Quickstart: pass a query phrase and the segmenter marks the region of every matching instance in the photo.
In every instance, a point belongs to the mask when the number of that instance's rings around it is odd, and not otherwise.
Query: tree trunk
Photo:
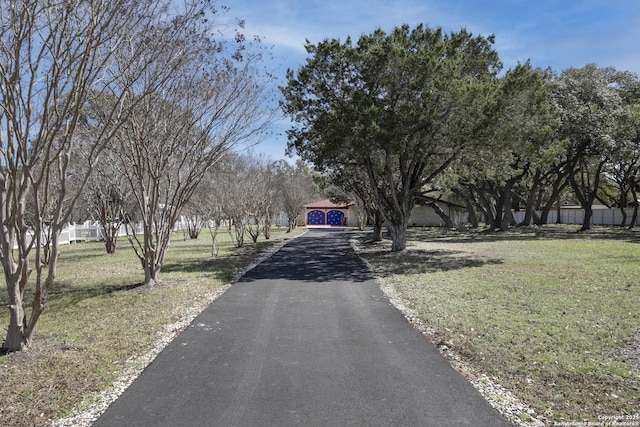
[[[245,227],[245,230],[249,235],[253,243],[256,243],[259,237],[262,232],[262,228],[258,218],[254,217],[255,218],[250,218],[248,222]]]
[[[524,201],[525,205],[525,215],[522,222],[518,225],[523,226],[528,226],[535,221],[535,216],[534,205],[536,196],[540,183],[541,172],[538,168],[532,180],[533,181],[531,187],[528,192],[526,201]]]
[[[107,253],[111,254],[115,253],[117,240],[119,231],[122,224],[122,220],[126,215],[123,208],[122,208],[119,200],[114,201],[106,198],[100,193],[99,199],[100,207],[98,210],[99,221],[105,241],[105,248]]]
[[[630,230],[634,228],[636,224],[638,216],[638,205],[637,202],[634,206],[634,208],[631,220],[629,225],[628,228]]]
[[[512,184],[509,180],[504,190],[504,196],[502,199],[503,204],[501,209],[502,211],[502,217],[500,223],[500,231],[508,231],[508,229],[513,217],[511,211],[511,199],[512,201],[511,192]]]
[[[171,231],[173,227],[168,223],[154,231],[154,227],[159,227],[151,222],[149,224],[145,223],[143,225],[144,234],[143,239],[143,245],[139,246],[141,250],[141,254],[134,246],[136,253],[141,261],[145,276],[144,281],[144,285],[154,286],[159,282],[159,278],[164,259],[169,242]]]
[[[631,220],[628,229],[633,229],[636,224],[638,215],[638,210],[637,193],[634,187],[632,187],[631,190],[632,197],[634,201],[634,208]]]
[[[580,231],[585,231],[591,229],[592,209],[593,203],[596,197],[596,194],[599,188],[600,178],[600,174],[605,163],[605,160],[600,160],[593,173],[593,182],[591,182],[590,172],[587,164],[585,160],[583,160],[583,166],[570,175],[571,184],[575,194],[580,202],[581,206],[585,213],[583,223]],[[580,181],[578,182],[577,175],[579,174]]]
[[[156,266],[152,264],[148,264],[144,266],[144,271],[145,275],[144,282],[145,285],[154,286],[159,283],[159,277],[160,269],[156,268]]]
[[[365,201],[363,201],[361,197],[356,195],[354,198],[356,203],[353,206],[359,231],[365,231],[366,229],[367,220],[369,217],[369,212],[367,208],[367,205]]]
[[[384,222],[384,218],[380,212],[376,211],[374,214],[373,225],[373,233],[372,240],[375,241],[382,241],[382,233]]]
[[[529,194],[526,200],[521,197],[515,193],[513,193],[512,196],[521,203],[525,205],[525,215],[523,219],[517,226],[527,226],[533,224],[537,224],[539,220],[539,217],[535,209],[535,194],[533,198],[529,197],[532,194]]]
[[[558,213],[556,223],[561,223],[558,221],[561,221],[559,209],[560,203],[560,195],[562,191],[568,184],[565,174],[558,173],[554,181],[551,186],[552,192],[549,198],[544,206],[541,211],[539,219],[536,223],[536,225],[544,225],[548,223],[548,216],[555,203],[557,202],[558,209]]]
[[[235,247],[240,248],[244,245],[245,225],[241,220],[238,221],[234,220],[235,240]]]
[[[107,254],[111,254],[115,253],[118,236],[118,234],[120,227],[120,222],[116,225],[111,225],[103,224],[103,229],[105,236],[105,246]]]
[[[496,223],[495,205],[486,197],[492,190],[485,185],[481,190],[477,184],[464,184],[471,195],[470,200],[466,200],[470,203],[473,202],[484,218],[484,222],[491,230],[495,229]]]
[[[209,229],[212,240],[212,257],[217,257],[219,252],[218,250],[217,239],[217,235],[219,230],[220,222],[216,221],[212,228],[211,223],[209,223]]]
[[[499,227],[500,231],[508,231],[509,226],[515,222],[512,211],[512,194],[515,183],[522,179],[526,173],[526,168],[522,173],[509,179],[506,181],[499,198],[496,210],[499,214],[496,219],[496,226]]]
[[[399,252],[405,250],[406,246],[407,231],[408,221],[415,201],[415,197],[410,197],[408,188],[400,195],[392,190],[391,192],[392,196],[388,197],[383,194],[379,191],[375,191],[373,194],[378,210],[383,217],[392,239],[392,243],[391,252]]]
[[[288,228],[287,233],[290,233],[296,226],[296,218],[293,218],[289,217],[288,224]]]
[[[453,228],[454,226],[453,222],[451,219],[444,211],[436,202],[431,202],[433,203],[429,203],[425,206],[428,206],[432,208],[435,212],[442,220],[447,228]]]
[[[461,190],[457,189],[453,191],[464,203],[467,211],[468,217],[468,221],[473,228],[477,228],[479,224],[478,215],[477,217],[476,211],[471,201],[473,197],[472,192],[468,197],[463,194]]]
[[[115,253],[116,249],[116,243],[117,237],[111,236],[105,236],[105,243],[106,253],[111,254]]]
[[[407,197],[401,202],[395,204],[395,207],[389,206],[392,210],[388,212],[383,210],[380,211],[383,216],[392,239],[392,243],[391,252],[398,252],[406,250],[407,230],[408,222],[414,202],[412,198]]]
[[[219,253],[218,247],[217,244],[217,238],[218,237],[214,236],[212,238],[212,255],[213,257],[217,257]]]
[[[389,229],[392,239],[392,243],[391,252],[400,252],[406,250],[407,230],[407,221],[408,217],[404,217],[395,222],[387,221],[387,226]]]
[[[505,199],[505,195],[504,193],[497,196],[493,211],[495,212],[493,224],[492,229],[497,229],[501,231],[507,231],[502,229],[505,212],[505,206],[504,208]]]
[[[3,345],[3,349],[9,351],[20,351],[28,346],[29,342],[25,336],[27,319],[25,311],[24,311],[22,298],[20,294],[18,286],[14,286],[10,295],[9,305],[10,319],[6,337]]]
[[[485,196],[481,190],[477,190],[475,191],[478,196],[478,205],[484,216],[485,223],[490,227],[490,230],[494,230],[496,226],[496,218],[497,216],[491,203]]]
[[[50,259],[46,265],[43,261],[43,247],[41,238],[35,237],[36,241],[32,248],[35,248],[35,270],[36,274],[35,285],[31,307],[31,313],[28,319],[26,310],[24,308],[24,292],[31,273],[28,261],[30,249],[23,233],[17,233],[20,247],[17,251],[20,255],[25,254],[18,264],[12,257],[2,260],[8,290],[10,318],[5,341],[2,347],[4,351],[21,351],[30,345],[34,334],[36,325],[41,315],[44,311],[45,303],[49,290],[53,284],[57,265],[60,228],[56,225],[51,227],[51,232],[46,238],[46,242],[50,247]],[[42,227],[35,227],[35,236],[42,236]],[[9,239],[9,243],[13,244],[13,239]]]
[[[146,245],[143,259],[145,264],[143,266],[145,275],[144,284],[147,285],[154,286],[159,283],[160,273],[163,263],[164,254],[167,248],[154,246],[152,242],[153,237],[150,235],[148,240],[145,235],[145,241]]]
[[[592,210],[590,206],[587,207],[583,206],[584,213],[584,217],[582,226],[580,230],[581,231],[586,231],[591,229],[591,221],[593,214]]]

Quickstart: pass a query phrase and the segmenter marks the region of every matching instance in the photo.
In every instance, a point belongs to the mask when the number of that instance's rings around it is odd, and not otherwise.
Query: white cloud
[[[485,0],[481,2],[474,0],[304,0],[232,0],[230,15],[246,19],[246,34],[263,36],[265,46],[272,46],[279,77],[284,79],[284,71],[288,68],[296,70],[305,62],[305,38],[315,43],[327,38],[338,38],[343,40],[349,35],[356,41],[361,34],[373,32],[377,27],[387,31],[405,23],[413,26],[422,23],[434,28],[441,27],[448,32],[466,28],[476,35],[496,34],[495,47],[507,69],[530,58],[533,65],[544,68],[551,66],[557,73],[568,67],[581,67],[590,62],[603,66],[613,65],[620,70],[628,70],[640,73],[640,52],[636,46],[640,36],[640,2],[633,0],[622,1],[598,0],[563,1],[559,0]],[[272,153],[284,152],[286,137],[281,134],[266,143]],[[288,127],[280,121],[273,127],[281,132]]]
[[[457,1],[451,2],[432,0],[309,0],[302,2],[295,0],[233,0],[231,14],[246,19],[248,34],[263,36],[265,43],[290,54],[298,61],[306,54],[304,48],[305,38],[316,43],[327,37],[344,39],[349,35],[354,39],[379,27],[386,31],[405,23],[414,26],[422,22],[432,27],[441,27],[447,31],[458,31],[463,27],[476,34],[496,34],[496,48],[507,66],[531,58],[535,65],[562,68],[569,66],[581,66],[588,62],[625,64],[637,71],[638,53],[634,46],[640,37],[640,4],[636,2],[611,2],[599,0],[570,1],[540,0],[533,2],[518,0]]]

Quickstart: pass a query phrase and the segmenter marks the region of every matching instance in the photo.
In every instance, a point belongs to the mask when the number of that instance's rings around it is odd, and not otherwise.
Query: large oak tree
[[[507,71],[496,83],[495,102],[493,121],[488,129],[483,147],[466,154],[455,170],[457,182],[452,188],[483,213],[485,221],[490,228],[498,228],[504,231],[512,224],[512,203],[514,198],[528,206],[529,213],[533,208],[534,197],[539,190],[540,176],[559,155],[563,147],[554,135],[559,125],[559,114],[551,96],[551,72],[532,68],[528,62]]]
[[[405,24],[389,33],[379,30],[362,36],[354,46],[350,38],[343,42],[336,39],[305,45],[310,58],[296,73],[288,71],[288,85],[282,89],[284,95],[283,108],[296,124],[289,132],[289,147],[321,170],[328,170],[337,165],[360,169],[368,177],[373,198],[384,218],[392,236],[392,251],[402,251],[406,245],[406,227],[416,199],[426,186],[450,166],[464,150],[473,146],[488,122],[486,111],[490,104],[487,94],[494,78],[501,68],[498,56],[492,47],[493,37],[474,36],[465,30],[449,34],[420,25],[412,29]]]
[[[585,212],[581,232],[591,228],[592,207],[602,183],[604,169],[615,151],[619,151],[618,143],[622,141],[619,134],[623,129],[620,125],[625,113],[620,82],[626,76],[613,68],[599,68],[594,64],[589,64],[579,69],[573,67],[563,71],[557,80],[556,99],[562,111],[562,125],[560,129],[561,136],[567,141],[561,161],[573,192]]]

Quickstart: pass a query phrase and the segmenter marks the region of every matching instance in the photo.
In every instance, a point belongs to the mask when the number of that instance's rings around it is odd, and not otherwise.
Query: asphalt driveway
[[[436,426],[510,426],[439,353],[389,302],[363,263],[355,255],[348,244],[349,232],[333,230],[313,230],[293,241],[246,275],[193,321],[189,327],[168,345],[116,402],[96,421],[95,426]]]

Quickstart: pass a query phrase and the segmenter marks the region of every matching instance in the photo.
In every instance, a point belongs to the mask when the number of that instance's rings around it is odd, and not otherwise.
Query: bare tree
[[[210,213],[208,201],[208,194],[205,193],[205,188],[203,185],[199,185],[190,199],[185,205],[183,211],[182,220],[187,229],[185,231],[190,239],[198,239],[199,236],[202,230],[207,224]]]
[[[153,95],[140,100],[131,99],[138,104],[117,134],[117,151],[120,173],[127,177],[142,220],[143,234],[129,233],[129,240],[144,269],[144,283],[154,285],[158,280],[173,228],[183,209],[209,168],[234,147],[253,144],[270,123],[275,111],[266,107],[271,82],[258,71],[260,52],[253,53],[240,34],[236,35],[235,42],[215,41],[212,36],[214,29],[210,24],[212,11],[201,13],[195,9],[174,19],[155,37],[163,37],[169,33],[172,49],[157,53],[154,67],[148,70],[140,84],[144,93],[148,87],[154,87]]]
[[[135,207],[132,202],[131,190],[124,176],[120,174],[114,166],[114,158],[110,155],[110,161],[102,161],[94,168],[94,172],[90,177],[83,195],[84,203],[91,214],[100,224],[105,245],[106,252],[110,254],[115,253],[118,239],[123,224],[132,220]]]
[[[246,173],[240,178],[244,181],[240,184],[244,189],[241,195],[237,196],[247,198],[246,203],[248,208],[247,213],[248,218],[246,229],[254,244],[262,234],[266,239],[270,239],[270,227],[273,219],[276,199],[276,190],[274,168],[264,157],[249,154],[240,158],[245,164]]]
[[[219,249],[218,244],[218,235],[222,227],[229,229],[228,223],[229,223],[228,217],[224,209],[226,197],[228,194],[224,181],[227,172],[223,167],[228,159],[224,159],[209,170],[201,182],[198,188],[199,197],[198,203],[203,214],[204,218],[212,239],[212,257],[218,256]]]
[[[268,164],[264,170],[263,181],[265,184],[263,196],[262,214],[264,218],[263,235],[266,240],[270,239],[271,235],[271,228],[274,222],[275,217],[280,208],[281,203],[278,195],[276,163],[273,162]]]
[[[280,161],[275,164],[277,171],[277,184],[283,211],[284,211],[288,218],[288,232],[292,231],[296,226],[299,220],[300,213],[304,211],[304,205],[317,197],[318,191],[313,181],[311,172],[304,162],[298,161],[294,167],[285,161]]]
[[[251,172],[249,165],[242,156],[235,155],[229,157],[225,162],[224,168],[219,172],[217,185],[221,187],[219,202],[225,215],[228,219],[228,227],[230,236],[235,246],[239,248],[243,246],[249,220],[250,205],[252,197],[248,192],[247,182]]]
[[[155,46],[153,41],[133,47],[128,40],[149,33],[162,2],[147,0],[133,2],[121,0],[100,1],[66,0],[55,2],[40,0],[0,0],[0,197],[0,255],[9,297],[10,322],[3,348],[8,351],[22,350],[31,343],[37,322],[44,310],[46,300],[54,281],[57,263],[59,235],[82,191],[97,157],[109,142],[128,111],[122,103],[139,75],[129,72],[129,81],[114,85],[114,76],[130,68],[130,63],[114,69],[113,62],[115,53],[125,49],[134,57]],[[83,111],[91,102],[106,95],[112,97],[111,108],[102,110],[103,118],[113,123],[109,128],[97,129],[83,119]],[[79,176],[69,172],[80,142],[86,150],[88,166]],[[32,282],[34,287],[30,313],[25,306],[25,291]],[[145,67],[139,66],[137,72],[143,72]],[[47,232],[51,242],[45,243]]]

